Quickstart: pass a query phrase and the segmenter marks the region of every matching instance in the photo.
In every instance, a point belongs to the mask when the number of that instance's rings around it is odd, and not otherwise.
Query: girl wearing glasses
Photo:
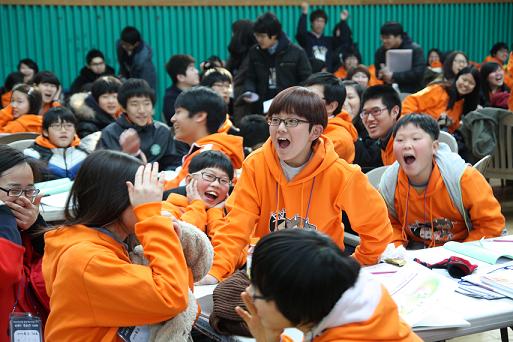
[[[47,226],[39,214],[39,207],[40,197],[37,196],[39,191],[34,187],[34,174],[27,157],[20,152],[6,145],[0,145],[0,272],[1,276],[0,287],[0,341],[8,341],[9,339],[6,335],[8,328],[9,316],[10,312],[24,312],[39,316],[45,322],[49,308],[49,300],[45,290],[41,267],[41,262],[44,249],[43,235],[39,233],[37,228]]]
[[[12,89],[11,104],[1,110],[0,111],[0,133],[34,132],[38,134],[41,130],[42,122],[42,116],[38,114],[42,105],[42,96],[39,90],[29,85],[23,84],[19,84]]]

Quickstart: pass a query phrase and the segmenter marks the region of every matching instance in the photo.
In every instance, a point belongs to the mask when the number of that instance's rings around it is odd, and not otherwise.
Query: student
[[[257,243],[252,257],[251,270],[251,284],[241,295],[248,311],[236,306],[237,313],[244,319],[256,341],[290,341],[287,336],[280,336],[285,328],[295,327],[304,333],[306,341],[320,342],[335,341],[422,341],[401,318],[397,306],[384,286],[374,279],[351,258],[344,255],[340,248],[329,238],[317,231],[294,229],[275,232],[264,237]]]
[[[140,326],[167,320],[177,315],[187,307],[188,289],[188,270],[177,231],[177,224],[170,217],[161,215],[162,203],[163,181],[158,172],[158,163],[144,165],[139,159],[114,151],[96,151],[85,160],[76,178],[67,201],[65,213],[66,220],[64,225],[45,233],[46,250],[43,259],[43,273],[52,308],[46,326],[45,341],[69,341],[82,339],[108,341],[117,341],[120,327]],[[144,250],[144,256],[150,263],[146,266],[134,264],[130,261],[125,240],[138,239]]]
[[[176,99],[181,92],[199,84],[199,72],[195,65],[195,61],[193,57],[189,55],[173,55],[166,64],[166,71],[173,82],[172,86],[166,89],[164,99],[163,118],[166,124],[170,124],[170,120],[174,113]]]
[[[76,93],[89,91],[94,81],[99,78],[103,76],[114,75],[115,73],[114,69],[110,66],[105,63],[105,58],[103,54],[100,50],[94,49],[90,49],[86,55],[86,65],[81,69],[79,74],[70,86],[69,95],[72,95]]]
[[[397,22],[387,22],[381,26],[380,33],[382,44],[375,53],[374,63],[376,72],[376,76],[387,84],[397,83],[401,92],[413,93],[421,89],[425,67],[425,63],[424,54],[422,48],[409,37],[407,33],[403,31],[403,26]],[[386,65],[386,51],[392,49],[412,49],[412,65],[410,70],[399,72],[391,72]]]
[[[121,77],[126,79],[133,78],[138,78],[143,79],[148,83],[151,88],[155,90],[157,81],[155,67],[152,61],[152,48],[144,41],[143,41],[139,31],[135,27],[127,26],[122,31],[120,37],[116,44],[117,57],[120,68],[119,72]]]
[[[492,62],[482,64],[480,71],[481,86],[480,99],[480,105],[484,107],[508,108],[507,102],[510,94],[510,89],[504,84],[505,78],[505,73],[503,68],[498,63]]]
[[[365,89],[369,86],[370,78],[370,73],[367,67],[363,66],[364,65],[360,65],[356,67],[349,70],[346,77],[347,80],[351,80],[355,81],[359,83],[363,89]]]
[[[334,70],[336,61],[336,51],[346,51],[353,45],[352,34],[351,30],[348,25],[347,21],[349,14],[347,10],[340,11],[340,21],[335,28],[333,36],[325,36],[324,32],[328,19],[326,12],[322,9],[318,9],[310,13],[310,18],[311,31],[308,31],[307,22],[307,17],[309,10],[309,3],[304,0],[301,4],[301,9],[302,13],[299,19],[296,32],[296,39],[299,45],[304,49],[307,54],[308,58],[315,58],[324,61],[327,67],[330,72]]]
[[[393,240],[396,244],[411,248],[421,248],[439,246],[448,241],[470,241],[499,236],[505,225],[505,220],[502,214],[500,205],[494,196],[491,187],[478,170],[469,165],[455,153],[450,152],[446,145],[438,146],[439,128],[435,120],[429,116],[421,114],[411,114],[400,119],[394,129],[394,153],[398,162],[385,171],[379,187],[389,209],[389,215],[394,231]]]
[[[431,48],[428,52],[427,65],[428,67],[433,68],[441,68],[442,66],[443,60],[443,56],[440,50],[436,48]]]
[[[149,162],[158,162],[162,170],[173,170],[181,164],[181,158],[187,150],[184,144],[174,141],[168,127],[160,122],[154,122],[152,117],[155,100],[155,92],[144,79],[128,79],[119,89],[118,100],[123,112],[117,120],[103,129],[97,149],[108,149],[122,151],[136,156]]]
[[[13,88],[10,105],[0,110],[0,133],[8,133],[29,132],[40,133],[42,125],[42,116],[38,114],[42,104],[42,97],[40,92],[37,88],[24,84],[19,84]]]
[[[480,82],[479,71],[472,67],[468,67],[461,70],[453,82],[444,84],[436,84],[429,86],[421,91],[406,97],[403,102],[402,114],[417,113],[424,113],[429,115],[439,122],[440,127],[452,133],[459,127],[462,116],[471,111],[476,109],[479,102]]]
[[[508,57],[508,47],[506,43],[502,42],[496,42],[492,47],[490,51],[490,55],[485,58],[482,63],[482,64],[490,62],[498,63],[501,67],[505,64]]]
[[[306,54],[304,50],[298,46],[292,43],[282,30],[282,25],[273,13],[267,12],[258,17],[253,27],[257,44],[250,49],[248,56],[248,66],[242,99],[247,102],[252,104],[252,113],[263,113],[262,103],[267,100],[274,98],[279,91],[298,84],[306,79],[311,73],[311,67]],[[256,93],[258,100],[254,100]]]
[[[34,85],[38,88],[41,93],[42,97],[42,105],[39,112],[40,115],[44,115],[50,108],[61,106],[58,99],[60,95],[61,89],[61,84],[59,80],[55,74],[49,71],[41,71],[35,75],[33,81]]]
[[[362,110],[360,116],[370,138],[378,140],[380,148],[381,161],[383,165],[390,165],[395,161],[395,157],[393,153],[393,143],[392,134],[394,126],[401,113],[401,101],[396,91],[390,85],[378,85],[369,88],[364,92],[362,100]],[[375,152],[372,146],[365,146],[361,145],[362,151],[356,147],[356,154],[363,153],[369,153],[373,154]]]
[[[9,324],[9,313],[14,312],[24,312],[39,316],[42,320],[44,326],[49,309],[49,300],[42,277],[41,260],[44,250],[44,244],[43,235],[38,233],[46,224],[39,214],[39,203],[41,198],[38,194],[39,190],[34,187],[34,173],[27,157],[17,150],[6,145],[0,145],[0,259],[0,273],[2,277],[0,284],[0,341],[5,342],[10,341],[7,333]]]
[[[341,63],[338,67],[334,74],[337,78],[342,79],[346,79],[348,71],[352,69],[357,67],[361,62],[361,56],[357,49],[351,49],[340,54],[340,58]]]
[[[177,169],[177,173],[175,177],[166,183],[166,189],[176,187],[184,184],[186,176],[190,173],[188,169],[191,160],[195,155],[207,150],[218,150],[224,152],[230,159],[234,168],[237,169],[241,168],[244,157],[242,138],[237,136],[225,133],[219,133],[219,129],[226,119],[226,105],[221,97],[211,89],[200,86],[182,92],[178,97],[175,103],[175,113],[171,119],[173,126],[176,140],[186,144],[190,146],[190,151],[183,157],[181,168]]]
[[[118,91],[122,84],[120,80],[113,76],[102,76],[93,82],[90,93],[77,93],[70,97],[69,104],[77,117],[78,121],[77,128],[77,135],[81,138],[98,131],[102,130],[117,119],[122,112],[117,98]]]
[[[34,77],[39,71],[39,69],[37,63],[31,59],[27,58],[20,60],[16,69],[24,75],[24,83],[29,84],[31,84]]]
[[[469,66],[468,56],[462,51],[454,51],[449,53],[445,59],[443,63],[442,70],[442,75],[434,79],[433,82],[446,81],[451,81],[455,79],[457,74],[464,68]]]
[[[361,99],[363,95],[364,89],[360,84],[355,81],[351,80],[343,80],[342,83],[346,90],[346,98],[343,105],[342,110],[346,111],[353,119],[359,117],[359,113],[361,112]]]
[[[0,88],[1,101],[0,106],[1,104],[1,108],[3,108],[7,107],[10,103],[11,102],[12,90],[15,85],[24,83],[23,78],[24,80],[24,75],[20,72],[13,72],[9,74],[8,75],[4,82],[4,84],[2,88]]]
[[[356,129],[352,123],[350,115],[346,112],[341,110],[346,97],[346,90],[341,80],[329,73],[325,72],[311,75],[302,85],[317,94],[325,103],[328,116],[328,123],[323,132],[331,141],[335,150],[339,157],[345,160],[349,163],[353,162],[355,154],[354,143],[358,137]]]
[[[36,138],[32,146],[24,150],[24,154],[32,158],[42,161],[45,167],[44,174],[46,180],[65,178],[74,179],[83,161],[87,157],[88,152],[79,146],[80,140],[76,135],[76,130],[77,120],[72,112],[65,107],[51,108],[43,117],[42,134]]]
[[[302,87],[292,87],[279,93],[272,103],[267,116],[270,127],[270,137],[262,147],[253,153],[245,160],[240,178],[227,202],[228,212],[224,224],[218,227],[212,241],[215,253],[213,267],[201,283],[206,284],[218,282],[233,272],[241,252],[248,244],[251,237],[260,238],[274,231],[293,228],[316,229],[329,235],[340,248],[344,249],[344,228],[341,217],[342,210],[346,211],[353,227],[360,235],[361,243],[356,249],[354,256],[363,265],[376,263],[389,241],[391,230],[384,203],[376,190],[369,184],[367,179],[357,166],[353,166],[338,157],[330,140],[322,134],[328,120],[324,102],[314,92]],[[364,199],[373,206],[367,206],[357,199]]]

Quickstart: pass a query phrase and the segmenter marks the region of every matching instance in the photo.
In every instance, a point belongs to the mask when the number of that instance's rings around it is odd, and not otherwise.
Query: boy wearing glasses
[[[215,255],[213,265],[208,275],[202,280],[201,284],[214,284],[233,273],[243,250],[248,244],[251,237],[260,238],[274,231],[293,228],[314,229],[328,234],[340,248],[344,250],[344,227],[342,223],[342,209],[348,214],[354,230],[360,234],[361,244],[357,247],[353,256],[361,265],[375,264],[391,238],[392,231],[385,204],[377,191],[370,185],[358,166],[351,165],[339,158],[330,140],[322,134],[328,120],[324,102],[314,92],[302,87],[291,87],[281,92],[274,98],[268,113],[270,137],[261,148],[255,151],[245,160],[240,178],[227,202],[228,213],[223,224],[217,228],[212,240]]]
[[[67,178],[74,179],[83,161],[87,157],[88,152],[79,146],[80,140],[76,134],[77,119],[71,111],[64,107],[58,107],[50,109],[43,118],[42,134],[36,138],[32,146],[24,150],[25,155],[42,161],[45,167],[43,171],[44,180],[49,180],[61,178]]]

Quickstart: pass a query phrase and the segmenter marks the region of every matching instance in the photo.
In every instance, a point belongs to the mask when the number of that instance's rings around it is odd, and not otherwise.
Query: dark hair
[[[76,127],[78,123],[77,119],[71,110],[65,107],[59,106],[61,107],[55,107],[50,109],[44,114],[43,118],[42,129],[47,131],[51,124],[61,122],[65,122],[72,123]]]
[[[361,101],[363,96],[364,89],[363,88],[358,82],[351,80],[345,80],[341,83],[346,87],[346,95],[347,93],[347,88],[350,87],[354,88],[357,94],[360,99],[360,107],[357,112],[353,117],[352,121],[354,125],[358,132],[365,132],[366,130],[364,125],[359,114],[362,110],[363,102]]]
[[[492,47],[490,51],[490,54],[492,57],[496,55],[499,50],[504,49],[508,50],[508,47],[506,43],[504,42],[496,42]]]
[[[341,61],[343,62],[350,57],[356,57],[359,65],[361,62],[361,55],[358,50],[359,49],[351,48],[342,52],[341,57]]]
[[[24,155],[23,152],[13,148],[8,145],[0,144],[0,178],[2,177],[4,172],[20,164],[27,163],[29,157]]]
[[[118,93],[122,83],[119,79],[113,76],[102,76],[95,80],[92,85],[91,90],[91,94],[94,99],[98,104],[99,101],[99,97],[104,94]]]
[[[34,84],[38,85],[42,83],[47,83],[55,85],[58,88],[61,84],[59,80],[55,74],[53,72],[49,71],[42,71],[37,73],[34,77],[33,82]]]
[[[431,137],[433,141],[438,140],[440,132],[439,126],[437,122],[434,118],[429,115],[420,113],[411,113],[400,118],[397,122],[393,130],[393,137],[395,137],[399,129],[404,126],[411,124],[421,129],[425,132]]]
[[[269,131],[269,127],[266,120],[264,116],[257,114],[251,114],[243,117],[240,121],[238,125],[239,130],[238,135],[243,136],[243,146],[253,149],[260,144],[266,141],[270,137]]]
[[[462,51],[457,50],[459,51],[454,51],[448,54],[443,63],[442,69],[443,75],[446,80],[451,80],[455,79],[456,76],[453,71],[452,68],[453,63],[456,56],[460,54],[464,56],[468,64],[468,58],[466,54]]]
[[[39,72],[39,68],[36,62],[33,60],[29,58],[23,58],[25,59],[21,59],[18,63],[17,69],[20,70],[21,64],[25,64],[27,66],[31,69],[34,70],[34,74],[36,74]]]
[[[491,90],[489,81],[488,80],[488,75],[502,68],[500,64],[493,62],[489,62],[481,65],[480,73],[481,85],[481,95],[485,101],[485,106],[490,106],[490,94]],[[499,89],[503,91],[507,89],[504,83]]]
[[[476,109],[480,99],[479,95],[480,91],[480,76],[478,70],[472,66],[463,68],[457,75],[455,79],[451,83],[442,85],[447,92],[449,96],[449,101],[446,109],[452,109],[457,100],[464,98],[463,110],[462,115],[464,115],[471,111]],[[468,94],[463,96],[459,95],[456,85],[458,78],[466,74],[471,74],[473,77],[475,82],[475,86],[472,92]]]
[[[345,101],[346,95],[346,91],[344,86],[341,80],[336,77],[332,74],[327,72],[319,72],[312,75],[305,80],[302,85],[306,87],[318,85],[323,87],[324,99],[328,105],[329,104],[337,100],[338,105],[334,111],[335,115],[339,113]]]
[[[171,78],[174,84],[178,83],[177,75],[185,75],[186,71],[190,64],[194,64],[195,60],[192,56],[188,55],[178,54],[180,55],[173,55],[165,65],[166,71]]]
[[[327,66],[326,67],[326,62],[320,59],[316,58],[309,58],[309,61],[312,68],[312,73],[315,73],[323,71]]]
[[[349,69],[347,73],[346,80],[352,80],[352,78],[355,74],[360,72],[365,74],[370,81],[370,73],[367,67],[363,65],[358,65],[357,67]]]
[[[134,45],[142,40],[141,37],[140,33],[136,28],[131,26],[126,26],[121,32],[120,38],[121,40],[122,41],[132,45]]]
[[[198,172],[206,168],[217,168],[221,170],[226,173],[230,180],[232,180],[234,176],[234,170],[231,162],[224,152],[213,150],[208,150],[200,153],[192,158],[188,168],[189,173],[193,173]]]
[[[210,69],[215,68],[224,68],[224,63],[220,57],[215,55],[212,55],[204,61],[201,64],[202,71],[205,72]]]
[[[367,88],[363,94],[361,102],[363,108],[365,103],[369,100],[376,99],[381,99],[381,100],[388,110],[390,112],[395,106],[399,106],[399,114],[401,111],[402,107],[400,98],[397,92],[389,85],[376,85]]]
[[[328,315],[345,291],[352,287],[357,281],[360,269],[359,264],[352,258],[344,255],[343,251],[328,237],[314,230],[290,229],[271,233],[265,236],[257,243],[252,257],[251,274],[251,283],[261,294],[265,299],[274,301],[281,314],[295,326],[300,325],[316,324]]]
[[[258,17],[255,22],[252,30],[256,33],[263,33],[267,34],[270,39],[273,36],[279,37],[282,32],[282,26],[278,18],[274,14],[270,12],[266,12]]]
[[[123,212],[130,204],[126,181],[134,182],[136,171],[143,163],[138,159],[122,152],[107,150],[100,150],[92,153],[85,159],[76,177],[65,206],[66,225],[82,224],[91,227],[104,227],[114,222],[118,221]]]
[[[328,20],[328,17],[326,13],[323,9],[315,9],[317,10],[312,11],[310,15],[310,21],[311,23],[314,21],[319,18],[323,18],[327,24]]]
[[[88,51],[86,55],[86,63],[89,65],[93,59],[99,57],[103,59],[103,60],[105,59],[103,54],[100,50],[96,49],[92,49]]]
[[[118,102],[125,110],[128,100],[133,97],[145,97],[150,99],[153,105],[155,104],[155,92],[144,79],[131,78],[124,82],[121,86],[118,91]]]
[[[7,76],[4,82],[4,85],[1,92],[5,93],[12,90],[15,85],[20,84],[24,82],[24,75],[20,72],[12,72],[7,75]]]
[[[38,114],[41,108],[42,102],[42,96],[40,91],[36,88],[32,86],[25,84],[18,84],[12,89],[13,93],[16,91],[26,94],[29,102],[29,114]]]
[[[426,65],[430,66],[429,65],[429,57],[432,52],[435,52],[439,57],[440,62],[443,63],[444,59],[444,57],[441,51],[437,48],[432,48],[428,51],[426,61],[427,59]]]
[[[210,135],[217,132],[226,119],[227,108],[223,98],[211,89],[203,86],[198,86],[184,91],[177,97],[174,109],[183,108],[189,112],[189,118],[200,112],[207,112],[207,117],[206,126]]]
[[[241,56],[246,54],[250,47],[252,47],[256,42],[255,38],[253,34],[253,22],[249,20],[238,20],[232,23],[232,36],[228,46],[228,50],[231,55]]]
[[[233,83],[232,76],[230,72],[226,69],[221,67],[210,68],[210,69],[206,70],[200,82],[200,86],[205,86],[211,88],[215,83],[220,82],[227,82],[231,84]]]
[[[386,36],[390,35],[397,36],[403,36],[404,34],[404,30],[402,25],[398,22],[397,22],[390,21],[383,24],[380,29],[380,34]]]
[[[273,100],[267,114],[268,118],[283,112],[290,114],[294,114],[305,119],[310,122],[310,129],[315,125],[321,125],[325,129],[327,125],[328,118],[324,102],[320,98],[319,96],[312,91],[306,88],[298,86],[294,86],[281,91]]]

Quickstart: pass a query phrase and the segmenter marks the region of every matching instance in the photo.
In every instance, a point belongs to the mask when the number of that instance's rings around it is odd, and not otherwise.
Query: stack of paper
[[[482,276],[481,277],[481,281],[485,284],[489,286],[495,291],[504,295],[508,297],[513,298],[513,266],[507,266],[495,270]]]

